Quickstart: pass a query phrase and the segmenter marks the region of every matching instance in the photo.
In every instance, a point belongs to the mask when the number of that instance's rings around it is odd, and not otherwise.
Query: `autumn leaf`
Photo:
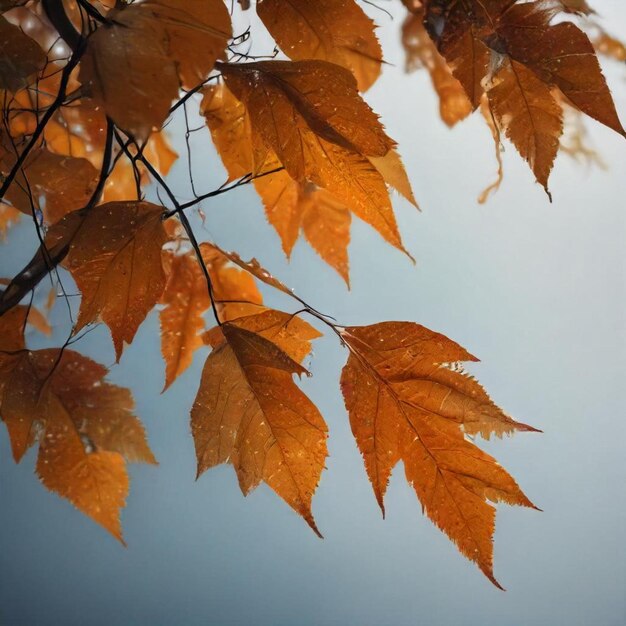
[[[487,93],[492,110],[498,123],[515,146],[522,157],[527,160],[538,182],[548,191],[548,178],[559,147],[559,139],[563,130],[562,109],[552,96],[549,87],[536,77],[534,73],[517,61],[505,61],[493,80],[493,85],[488,89]]]
[[[405,322],[386,322],[370,326],[345,328],[340,335],[351,353],[341,375],[341,386],[353,431],[378,502],[384,514],[383,499],[392,470],[399,461],[403,462],[407,480],[413,487],[426,513],[440,529],[445,532],[467,558],[472,559],[496,586],[500,586],[493,575],[492,541],[496,511],[488,502],[504,502],[533,507],[514,481],[494,459],[466,440],[465,435],[500,436],[519,430],[536,430],[531,427],[514,421],[499,409],[475,380],[450,366],[458,361],[476,361],[469,353],[446,337],[416,324]]]
[[[404,250],[383,177],[367,157],[384,157],[396,145],[387,136],[375,115],[358,94],[354,78],[347,70],[323,61],[309,61],[289,62],[273,61],[236,65],[220,64],[227,85],[246,107],[253,132],[259,135],[297,183],[311,182],[330,191],[336,199],[377,230],[392,245]]]
[[[434,43],[429,36],[423,24],[424,14],[422,8],[407,16],[402,28],[402,42],[406,55],[405,71],[410,72],[422,67],[428,69],[434,89],[439,97],[440,115],[443,121],[451,127],[467,117],[474,108],[462,84],[454,76],[450,68],[444,59],[439,53]],[[470,78],[471,90],[474,84]]]
[[[154,128],[159,128],[167,117],[170,105],[178,93],[179,79],[185,87],[192,87],[208,75],[217,57],[222,53],[231,34],[230,19],[224,3],[218,0],[147,0],[143,2],[115,8],[109,15],[109,19],[89,40],[87,51],[81,63],[80,81],[90,90],[92,96],[103,104],[108,114],[124,129],[131,131],[138,136],[144,136]]]
[[[234,180],[249,174],[255,175],[262,171],[264,165],[269,156],[268,150],[258,136],[253,134],[248,114],[245,107],[224,84],[207,86],[203,92],[203,98],[200,108],[200,113],[204,116],[221,159],[228,173],[229,180]]]
[[[336,270],[349,286],[348,250],[351,219],[350,212],[326,190],[317,187],[311,183],[304,185],[295,182],[285,170],[255,180],[255,187],[263,202],[267,218],[280,236],[284,252],[289,257],[301,231],[314,249],[328,264]]]
[[[1,369],[0,376],[4,384],[0,388],[0,414],[7,427],[15,460],[20,461],[28,448],[38,441],[40,445],[36,470],[44,485],[68,500],[122,541],[119,513],[124,504],[128,490],[128,479],[124,461],[156,463],[147,443],[142,425],[132,413],[134,403],[128,390],[107,383],[104,378],[108,370],[75,351],[51,349],[23,353],[8,366]]]
[[[143,20],[148,20],[166,43],[168,58],[175,61],[182,85],[187,88],[192,88],[207,77],[218,57],[223,53],[227,43],[232,34],[230,19],[226,6],[222,0],[147,0],[128,9],[135,8],[137,13],[144,13],[136,19],[143,29]]]
[[[194,351],[203,344],[199,332],[204,329],[203,315],[211,305],[206,282],[194,252],[192,251],[181,255],[168,254],[164,257],[166,261],[167,281],[159,303],[166,306],[160,311],[161,339],[161,349],[166,365],[164,392],[174,380],[188,368],[192,361]]]
[[[103,106],[107,114],[122,128],[139,137],[146,136],[153,129],[161,126],[168,114],[171,103],[178,93],[179,85],[176,69],[169,56],[161,35],[153,26],[148,15],[138,9],[139,4],[112,11],[109,22],[101,27],[90,37],[87,50],[81,61],[79,79],[92,98]]]
[[[446,3],[441,0],[434,0],[426,5],[425,22],[431,35],[455,76],[462,84],[475,107],[479,104],[486,84],[490,86],[489,95],[497,120],[507,136],[530,165],[538,181],[547,189],[547,179],[553,163],[562,129],[561,106],[554,95],[560,93],[578,109],[623,135],[624,132],[592,45],[586,34],[571,22],[552,23],[560,12],[584,12],[587,8],[585,3],[574,2],[570,4],[542,1],[518,3],[510,0],[493,0],[487,3],[470,0],[466,2]]]
[[[216,346],[207,359],[201,378],[200,387],[191,412],[191,423],[198,463],[198,475],[218,464],[230,462],[236,470],[242,492],[246,495],[263,480],[298,513],[302,516],[316,533],[320,535],[311,511],[311,500],[318,484],[327,454],[326,442],[327,427],[318,410],[293,382],[293,374],[301,375],[307,371],[276,345],[262,336],[231,323],[221,325],[224,342]]]
[[[0,16],[0,89],[15,92],[27,85],[30,77],[41,70],[45,65],[46,57],[41,48],[17,26],[8,22],[4,17]]]
[[[230,323],[235,326],[252,332],[268,340],[277,346],[296,362],[301,363],[311,351],[311,341],[322,336],[319,331],[296,315],[272,309],[267,309],[259,313],[234,319]],[[225,340],[220,325],[204,333],[204,342],[209,345],[217,347]]]
[[[471,0],[471,10],[466,9],[468,5],[459,2],[448,3],[438,0],[428,3],[424,19],[427,28],[431,36],[436,43],[439,51],[446,60],[454,76],[463,87],[474,109],[478,108],[483,92],[482,82],[488,71],[491,53],[488,47],[480,36],[485,20],[484,9]],[[489,5],[502,8],[506,6],[504,2],[495,2]]]
[[[214,245],[204,242],[199,247],[213,287],[215,303],[221,321],[230,321],[240,317],[258,313],[262,308],[263,299],[254,279],[254,273],[248,270],[246,263],[242,261],[238,255],[226,252]]]
[[[82,294],[82,298],[75,333],[90,323],[102,320],[110,329],[118,362],[125,343],[131,342],[139,326],[158,301],[165,286],[165,274],[162,266],[161,249],[168,238],[162,223],[163,208],[147,202],[111,202],[94,208],[86,215],[69,214],[52,229],[48,237],[52,239],[71,238],[70,248],[65,262]],[[76,227],[77,218],[81,224]]]
[[[624,136],[625,132],[618,118],[612,98],[603,75],[592,44],[587,36],[574,23],[564,22],[549,26],[547,19],[552,15],[548,10],[542,11],[540,6],[516,5],[501,16],[498,32],[507,42],[511,57],[528,66],[543,80],[556,86],[579,110]]]
[[[270,33],[287,56],[294,60],[318,59],[333,62],[350,70],[355,75],[360,91],[367,91],[379,76],[382,63],[382,52],[374,31],[374,23],[363,11],[354,0],[319,0],[312,2],[305,0],[262,0],[257,3],[257,13]]]
[[[47,150],[43,149],[33,153],[15,182],[6,195],[16,209],[30,216],[34,209],[42,212],[46,222],[52,225],[69,212],[83,208],[88,202],[97,186],[98,172],[88,160],[55,154]]]

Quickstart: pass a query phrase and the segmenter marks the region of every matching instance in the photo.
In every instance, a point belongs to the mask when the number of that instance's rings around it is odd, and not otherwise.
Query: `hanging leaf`
[[[242,492],[246,495],[263,480],[298,513],[304,518],[316,534],[320,535],[311,512],[311,500],[318,484],[327,454],[326,442],[327,427],[317,409],[293,382],[293,374],[301,375],[307,371],[274,344],[261,336],[230,323],[221,326],[224,339],[208,357],[203,371],[199,390],[191,412],[191,423],[198,463],[198,475],[218,464],[230,462],[236,470]]]
[[[518,430],[535,430],[506,416],[471,377],[450,367],[453,362],[477,360],[454,342],[419,325],[406,322],[386,322],[371,326],[349,327],[342,331],[342,337],[351,354],[341,376],[341,386],[353,431],[378,502],[384,514],[383,499],[392,470],[399,461],[403,462],[407,480],[413,487],[426,513],[454,542],[465,556],[474,561],[495,586],[500,586],[493,575],[492,550],[495,510],[488,502],[501,502],[534,507],[507,472],[490,456],[465,439],[465,434],[502,435]]]
[[[165,286],[165,276],[162,264],[161,249],[168,238],[162,222],[163,207],[146,202],[112,202],[96,207],[85,215],[74,213],[68,215],[51,230],[48,240],[69,239],[71,243],[65,263],[82,294],[81,304],[75,332],[90,323],[102,320],[110,329],[118,362],[125,343],[131,343],[139,326],[158,301]]]
[[[128,390],[109,384],[104,380],[107,370],[87,357],[68,349],[62,351],[54,350],[24,351],[8,365],[0,369],[0,414],[8,429],[14,459],[19,462],[30,446],[39,441],[37,473],[45,486],[64,497],[122,541],[119,513],[125,502],[128,490],[128,479],[124,461],[134,462],[157,463],[146,442],[144,429],[132,412],[134,402]]]
[[[360,90],[365,91],[373,84],[380,74],[382,62],[382,52],[374,31],[374,24],[354,0],[319,0],[312,2],[305,0],[262,0],[257,3],[257,13],[270,33],[287,56],[294,60],[318,59],[331,62],[343,66],[354,74]]]
[[[44,68],[46,61],[46,55],[36,42],[25,34],[19,27],[8,22],[4,17],[0,16],[0,89],[15,92],[29,84],[30,77]]]
[[[160,311],[161,339],[161,348],[166,367],[164,391],[171,385],[174,380],[188,368],[192,361],[194,351],[203,344],[199,332],[204,329],[203,314],[211,307],[206,281],[194,252],[192,251],[181,255],[168,254],[165,256],[167,272],[167,281],[160,302],[166,307]]]

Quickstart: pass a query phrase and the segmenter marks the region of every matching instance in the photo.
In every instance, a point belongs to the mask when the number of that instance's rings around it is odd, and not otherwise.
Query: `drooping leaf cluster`
[[[0,4],[0,92],[3,116],[0,131],[0,229],[4,232],[22,214],[29,215],[41,243],[28,265],[5,284],[0,296],[0,413],[7,428],[16,462],[33,446],[38,446],[36,470],[42,482],[121,539],[120,512],[128,492],[127,462],[156,463],[134,411],[131,393],[106,381],[107,369],[70,348],[90,326],[102,322],[109,328],[117,362],[147,316],[158,309],[166,389],[189,367],[199,347],[210,348],[190,417],[199,474],[220,463],[232,463],[244,494],[265,482],[319,534],[310,506],[327,458],[328,425],[293,377],[309,374],[303,363],[323,327],[349,351],[340,382],[351,427],[381,510],[392,469],[400,462],[427,515],[493,583],[492,542],[496,502],[534,507],[511,476],[469,438],[536,430],[507,416],[459,363],[477,360],[453,340],[409,321],[345,327],[311,306],[254,260],[247,261],[209,241],[199,241],[187,214],[208,199],[252,183],[288,257],[301,234],[349,286],[348,246],[353,215],[368,223],[391,245],[406,253],[389,196],[391,187],[417,207],[397,146],[362,96],[384,69],[383,55],[372,20],[355,0],[258,0],[253,8],[281,52],[280,58],[252,59],[244,52],[249,33],[232,33],[250,3],[241,3],[233,17],[223,0],[3,0]],[[587,3],[570,0],[404,0],[409,13],[402,32],[409,70],[425,66],[440,98],[442,119],[451,126],[480,107],[499,147],[502,134],[513,143],[545,190],[563,131],[563,107],[572,108],[624,134],[593,48],[623,59],[624,47],[601,30],[592,42],[573,20],[593,14]],[[182,202],[166,178],[177,157],[164,130],[170,120],[187,112],[193,106],[203,118],[228,177],[222,187],[200,193]],[[68,273],[82,296],[76,318],[70,317],[68,342],[59,348],[32,351],[25,342],[27,323],[48,333],[45,316],[27,302],[46,276],[62,296]],[[277,311],[263,303],[259,281],[294,299],[296,312]],[[160,205],[145,199],[150,184],[159,189]]]

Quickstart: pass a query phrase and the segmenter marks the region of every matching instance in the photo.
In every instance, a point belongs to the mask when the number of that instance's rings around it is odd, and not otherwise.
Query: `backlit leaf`
[[[305,0],[262,0],[257,3],[257,13],[282,50],[293,60],[319,59],[332,62],[351,70],[356,78],[361,91],[367,90],[379,76],[382,63],[382,52],[374,31],[374,24],[354,0],[319,0],[312,2]]]
[[[228,461],[235,467],[243,494],[247,494],[263,480],[296,511],[302,516],[316,533],[320,535],[311,512],[311,500],[318,484],[327,454],[326,442],[327,432],[326,424],[316,408],[294,383],[293,374],[301,375],[307,371],[274,344],[261,336],[228,322],[221,327],[225,340],[208,357],[203,371],[199,390],[191,412],[192,433],[195,441],[199,475],[211,467]]]
[[[83,355],[67,349],[62,352],[54,349],[22,353],[10,366],[0,371],[3,384],[0,388],[0,414],[8,429],[14,458],[18,462],[30,446],[39,441],[37,472],[44,485],[67,499],[122,541],[119,512],[125,501],[128,489],[125,461],[134,462],[156,463],[147,443],[142,425],[132,413],[134,403],[129,391],[105,382],[106,369]]]
[[[76,214],[68,215],[52,229],[49,237],[71,236],[71,245],[65,262],[82,294],[81,304],[75,333],[87,324],[101,320],[110,328],[117,359],[121,356],[124,344],[131,342],[138,328],[160,297],[165,286],[165,274],[162,266],[161,249],[168,238],[164,229],[162,219],[163,208],[146,202],[112,202],[96,207],[82,218],[80,225],[74,235]]]
[[[377,499],[384,513],[383,499],[392,470],[399,461],[403,462],[407,480],[413,487],[426,513],[451,539],[465,556],[474,561],[493,583],[499,586],[493,575],[492,550],[495,510],[489,503],[499,501],[533,507],[515,482],[495,460],[466,439],[464,434],[501,435],[518,430],[535,430],[528,426],[514,421],[494,405],[485,392],[471,377],[449,366],[452,362],[477,360],[456,343],[419,325],[405,322],[387,322],[370,326],[345,328],[341,334],[351,354],[341,376],[341,385],[352,428]]]

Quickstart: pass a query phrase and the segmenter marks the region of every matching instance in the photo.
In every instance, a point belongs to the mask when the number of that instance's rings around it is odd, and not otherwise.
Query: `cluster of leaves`
[[[106,382],[107,369],[70,348],[91,325],[102,322],[110,329],[117,362],[151,310],[159,309],[166,390],[189,366],[198,347],[211,347],[190,416],[199,474],[220,463],[232,463],[245,494],[264,481],[319,533],[310,507],[327,457],[327,424],[293,378],[308,373],[302,364],[320,332],[302,316],[329,330],[349,352],[340,384],[354,435],[381,510],[391,472],[400,460],[425,512],[493,582],[492,545],[496,502],[534,507],[509,474],[469,439],[535,429],[508,417],[459,363],[477,359],[449,338],[411,322],[389,322],[346,328],[309,305],[261,266],[208,241],[199,242],[186,214],[204,201],[249,183],[254,185],[288,256],[301,232],[316,251],[349,284],[348,248],[352,214],[373,226],[388,243],[405,252],[390,200],[390,187],[417,204],[395,144],[361,95],[378,78],[384,61],[372,21],[354,0],[257,0],[256,12],[286,58],[253,61],[241,50],[249,34],[233,36],[230,13],[222,0],[0,0],[0,92],[3,118],[0,130],[0,228],[6,229],[22,213],[30,216],[41,244],[30,262],[0,293],[0,416],[7,426],[15,461],[38,444],[37,471],[41,481],[121,539],[120,512],[129,489],[125,461],[155,463],[129,391]],[[452,125],[481,105],[497,139],[504,130],[545,188],[562,132],[562,105],[572,106],[624,134],[589,39],[572,21],[553,22],[562,13],[590,13],[585,2],[493,0],[405,1],[410,14],[403,33],[409,60],[427,66],[441,100],[442,117]],[[222,187],[181,202],[165,179],[177,156],[168,143],[163,126],[196,102],[229,177]],[[30,350],[24,341],[27,322],[46,332],[45,317],[23,302],[47,275],[62,294],[68,272],[82,296],[76,320],[68,306],[71,328],[67,343],[58,349]],[[259,281],[296,300],[296,313],[274,310],[263,303]],[[143,192],[154,183],[166,198],[165,206],[146,201]],[[605,36],[598,45],[614,50],[617,42]]]
[[[406,69],[410,72],[420,68],[427,68],[440,101],[440,115],[448,126],[453,126],[479,108],[492,132],[499,166],[499,179],[480,196],[483,202],[502,181],[501,133],[507,137],[530,166],[538,182],[548,191],[548,180],[559,148],[577,157],[594,157],[593,151],[585,146],[582,127],[577,122],[577,116],[585,114],[625,136],[597,58],[595,51],[622,62],[626,60],[626,47],[602,28],[593,18],[594,12],[585,1],[577,0],[548,0],[520,2],[515,0],[429,0],[402,0],[410,12],[403,26],[402,39],[406,54]],[[564,135],[564,109],[572,115],[571,132]],[[582,28],[570,21],[554,20],[563,15],[576,16]]]

